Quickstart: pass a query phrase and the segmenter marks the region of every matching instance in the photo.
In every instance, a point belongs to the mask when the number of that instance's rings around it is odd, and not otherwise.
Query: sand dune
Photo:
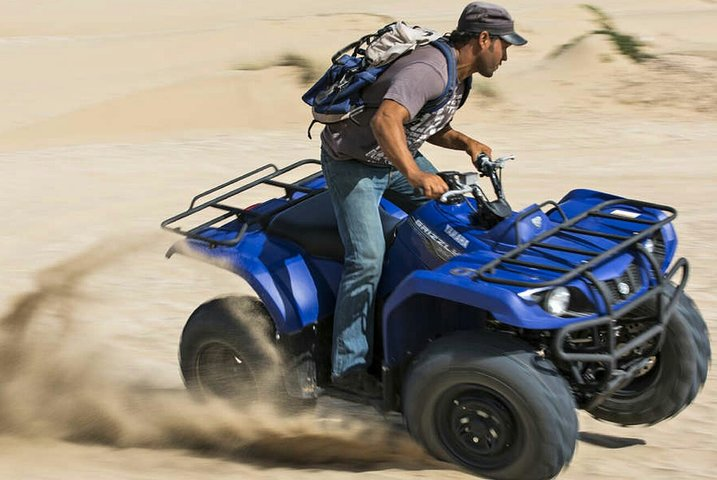
[[[297,68],[276,67],[253,71],[230,71],[166,86],[151,88],[119,97],[0,134],[0,143],[6,151],[35,145],[39,137],[44,145],[61,145],[134,139],[149,140],[169,136],[178,131],[197,133],[204,132],[230,132],[236,129],[273,129],[277,123],[276,105],[281,105],[281,123],[286,128],[301,128],[305,120],[306,109],[299,99],[303,92]],[[272,84],[270,95],[264,90],[255,90],[252,86]]]

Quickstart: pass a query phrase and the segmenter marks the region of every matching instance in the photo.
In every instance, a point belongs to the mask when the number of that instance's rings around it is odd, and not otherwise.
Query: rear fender
[[[275,323],[277,332],[282,334],[296,332],[330,314],[335,300],[335,289],[339,279],[341,265],[329,261],[308,263],[300,251],[288,242],[270,240],[261,232],[246,236],[239,245],[232,247],[219,246],[212,248],[202,242],[187,240],[178,241],[167,254],[179,253],[236,273],[248,283],[263,303]]]

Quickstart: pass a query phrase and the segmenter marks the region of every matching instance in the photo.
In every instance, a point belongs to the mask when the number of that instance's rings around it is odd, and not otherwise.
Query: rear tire
[[[649,372],[637,378],[599,405],[588,412],[596,418],[625,426],[654,424],[675,416],[693,401],[699,391],[705,383],[711,358],[711,350],[708,331],[702,316],[694,303],[686,294],[682,294],[679,299],[665,332],[665,340],[661,351],[657,354],[655,364]]]
[[[470,334],[463,333],[436,340],[417,357],[405,377],[402,398],[404,416],[410,433],[435,457],[453,462],[481,476],[498,479],[546,479],[556,476],[573,456],[578,433],[578,425],[574,401],[567,384],[550,361],[538,355],[528,344],[509,336],[490,332]]]
[[[273,323],[260,301],[251,297],[223,297],[206,302],[194,311],[185,325],[180,341],[179,358],[181,371],[186,387],[201,397],[215,396],[240,404],[250,403],[260,398],[273,398],[281,383],[280,357],[273,342]]]

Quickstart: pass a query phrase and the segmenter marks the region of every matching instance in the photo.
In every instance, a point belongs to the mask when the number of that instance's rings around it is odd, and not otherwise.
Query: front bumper
[[[680,258],[666,274],[662,275],[660,267],[653,256],[643,251],[650,261],[653,274],[657,284],[644,294],[614,311],[610,301],[610,295],[604,283],[589,275],[586,275],[599,293],[607,308],[607,313],[599,318],[574,323],[557,330],[552,339],[552,349],[554,357],[568,365],[572,379],[571,383],[586,394],[582,406],[587,409],[593,408],[632,381],[649,363],[649,358],[659,352],[663,345],[665,333],[673,311],[686,285],[689,272],[689,265],[686,259]],[[651,321],[652,325],[625,343],[618,344],[618,332],[621,322],[629,321],[629,315],[638,308],[651,304],[655,307],[656,314]],[[588,385],[580,368],[586,364],[599,364],[603,372],[600,380]],[[593,343],[576,347],[571,345],[572,335],[592,330]],[[641,351],[638,358],[622,362],[620,361],[637,350]],[[675,284],[672,279],[681,272],[679,283]]]

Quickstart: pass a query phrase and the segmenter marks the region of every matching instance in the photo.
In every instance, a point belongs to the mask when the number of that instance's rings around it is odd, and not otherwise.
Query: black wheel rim
[[[227,345],[219,342],[214,342],[203,346],[196,358],[195,367],[196,378],[200,389],[203,393],[225,398],[253,398],[257,392],[257,387],[254,375],[250,367],[240,354]]]
[[[636,399],[645,393],[652,391],[653,387],[661,381],[662,375],[662,366],[660,360],[660,351],[655,356],[654,363],[649,370],[645,373],[636,377],[629,383],[611,396],[611,399],[621,401],[628,401]]]
[[[654,354],[652,364],[644,373],[640,373],[629,383],[613,394],[611,398],[617,401],[631,401],[636,399],[652,389],[661,380],[662,374],[662,364],[661,359],[663,352],[661,351]],[[632,335],[625,340],[630,341],[649,328],[650,323],[646,324],[643,322],[635,322],[628,326],[633,328],[628,332]],[[654,349],[656,340],[653,338],[644,350],[649,351]],[[639,355],[645,355],[641,351]],[[662,345],[664,350],[666,345]]]
[[[513,462],[519,452],[522,439],[518,425],[514,407],[498,392],[482,386],[470,384],[461,384],[453,387],[445,392],[438,401],[436,414],[437,430],[442,442],[453,457],[469,467],[484,471],[499,469]]]

